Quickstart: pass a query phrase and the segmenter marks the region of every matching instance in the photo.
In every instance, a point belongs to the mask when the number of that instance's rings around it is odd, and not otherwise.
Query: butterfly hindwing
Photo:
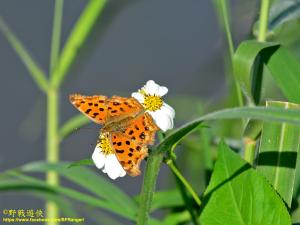
[[[117,158],[120,163],[124,169],[128,174],[132,176],[136,176],[140,174],[140,170],[139,167],[141,162],[148,154],[148,150],[146,145],[140,144],[132,140],[121,132],[117,131],[118,132],[111,132],[111,142]]]
[[[147,144],[153,144],[155,135],[155,132],[159,129],[154,123],[151,117],[148,113],[144,113],[131,120],[130,121],[125,129],[121,131],[115,131],[111,132],[111,142],[117,158],[121,164],[128,174],[132,176],[136,176],[140,174],[139,166],[141,161],[148,155],[148,151]],[[134,130],[134,132],[131,131]]]
[[[80,111],[85,115],[87,116],[93,121],[99,124],[104,124],[107,120],[107,108],[106,104],[107,98],[108,97],[99,95],[100,96],[85,96],[77,94],[73,94],[75,95],[70,95],[70,100],[73,105]]]
[[[138,143],[149,144],[153,144],[155,136],[156,131],[160,130],[159,129],[154,122],[152,118],[148,113],[145,113],[140,115],[131,121],[125,130],[125,134],[133,140],[134,140]]]

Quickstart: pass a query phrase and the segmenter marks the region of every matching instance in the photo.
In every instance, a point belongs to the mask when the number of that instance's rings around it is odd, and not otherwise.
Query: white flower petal
[[[126,175],[126,171],[122,168],[122,170],[120,170],[119,177],[124,177]]]
[[[151,80],[147,81],[147,82],[144,88],[146,93],[150,95],[154,95],[158,93],[158,90],[160,86],[153,81],[154,80]]]
[[[141,93],[137,92],[134,92],[134,94],[133,92],[131,96],[137,100],[141,103],[145,102],[144,101],[144,97]]]
[[[167,94],[168,90],[168,88],[163,86],[161,86],[158,88],[157,95],[160,96],[165,96],[163,95]]]
[[[102,151],[100,150],[102,149],[97,146],[94,151],[92,155],[92,159],[96,167],[99,169],[103,168],[104,164],[105,164],[106,158]]]
[[[175,110],[169,105],[165,103],[164,102],[160,110],[164,112],[164,113],[168,115],[172,118],[176,117],[175,116]]]
[[[156,110],[158,111],[150,112],[149,112],[154,120],[157,126],[164,132],[168,130],[173,128],[173,119],[168,115],[164,114],[161,110]]]
[[[111,179],[115,179],[121,175],[123,175],[123,170],[126,173],[119,162],[114,154],[109,154],[108,156],[107,154],[105,165],[105,170],[107,174]]]
[[[175,111],[172,107],[167,104],[163,102],[163,104],[159,110],[153,111],[147,110],[147,108],[145,108],[151,115],[157,126],[164,132],[169,129],[172,129],[174,125],[174,121],[173,120],[175,116]],[[161,97],[168,93],[168,88],[163,86],[161,86],[156,83],[152,80],[149,80],[141,90],[145,92],[143,94],[136,92],[132,93],[132,97],[133,97],[139,101],[140,103],[144,103],[145,99],[145,98],[144,94],[151,95],[153,95]]]

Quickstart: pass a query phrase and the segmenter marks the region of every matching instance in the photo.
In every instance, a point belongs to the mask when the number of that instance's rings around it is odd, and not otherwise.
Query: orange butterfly
[[[127,98],[116,96],[109,98],[105,96],[86,96],[75,94],[70,96],[70,101],[76,108],[93,121],[104,126],[100,131],[100,135],[98,145],[100,145],[103,153],[108,154],[114,153],[124,170],[131,176],[136,176],[140,174],[140,163],[148,154],[148,150],[147,145],[154,144],[155,134],[159,129],[159,128],[154,122],[150,114],[146,113],[144,108],[134,97]]]

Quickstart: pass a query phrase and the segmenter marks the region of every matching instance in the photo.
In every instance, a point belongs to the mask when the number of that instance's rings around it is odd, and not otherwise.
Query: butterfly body
[[[143,107],[138,101],[133,98],[127,98],[116,96],[109,98],[105,96],[85,96],[77,94],[70,96],[70,101],[76,108],[93,121],[104,126],[100,129],[99,145],[105,143],[114,153],[122,166],[127,173],[132,176],[136,176],[140,174],[139,164],[148,154],[148,150],[147,145],[150,145],[154,143],[155,133],[159,129],[153,121],[152,117],[147,113],[145,111]]]
[[[103,125],[102,129],[100,130],[103,132],[109,132],[120,131],[124,131],[132,121],[135,118],[142,114],[142,111],[141,113],[137,115],[134,117],[127,117],[118,121],[113,121]]]

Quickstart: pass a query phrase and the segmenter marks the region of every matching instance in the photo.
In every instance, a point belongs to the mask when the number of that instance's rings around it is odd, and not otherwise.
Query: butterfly
[[[100,95],[90,96],[86,96],[78,94],[74,94],[69,97],[71,103],[81,112],[94,122],[103,126],[100,131],[100,136],[103,137],[103,134],[108,140],[110,146],[126,173],[132,176],[136,176],[141,173],[139,167],[141,162],[148,154],[148,150],[147,146],[153,144],[155,139],[155,133],[160,129],[154,122],[150,114],[147,113],[142,105],[133,97],[127,98],[126,97],[114,96],[110,98]]]

